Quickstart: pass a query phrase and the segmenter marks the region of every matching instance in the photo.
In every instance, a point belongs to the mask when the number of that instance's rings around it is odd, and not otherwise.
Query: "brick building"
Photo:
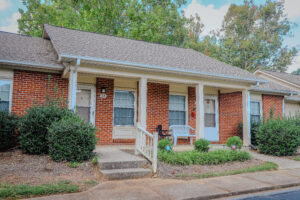
[[[143,127],[152,134],[160,124],[167,131],[171,125],[189,125],[195,129],[196,138],[204,138],[214,143],[225,143],[228,138],[235,135],[241,136],[239,132],[239,125],[243,122],[243,143],[248,146],[251,137],[249,132],[250,120],[258,120],[272,108],[275,114],[282,116],[284,112],[284,96],[294,92],[270,83],[266,80],[239,68],[231,66],[213,59],[193,50],[116,37],[63,28],[44,24],[43,38],[38,38],[15,34],[0,32],[0,110],[9,110],[19,115],[23,115],[30,106],[45,102],[48,97],[62,99],[70,109],[74,109],[81,117],[97,126],[98,144],[134,144],[137,126]],[[186,139],[181,139],[178,143],[185,143]]]

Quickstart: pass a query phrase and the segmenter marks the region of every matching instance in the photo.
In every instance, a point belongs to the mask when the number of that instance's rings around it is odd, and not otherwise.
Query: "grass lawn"
[[[78,186],[73,184],[69,181],[62,181],[56,184],[48,184],[36,185],[30,186],[32,185],[18,184],[14,185],[6,184],[0,184],[0,199],[3,198],[22,198],[35,196],[46,195],[61,193],[70,193],[79,191],[79,187]]]
[[[247,168],[238,170],[227,171],[215,173],[196,174],[178,174],[174,176],[177,178],[204,178],[222,176],[233,175],[237,174],[255,172],[261,171],[265,171],[276,170],[278,167],[278,165],[274,163],[270,162],[266,162],[266,163],[260,165]]]
[[[300,161],[300,156],[296,156],[292,158],[292,159],[296,161]]]

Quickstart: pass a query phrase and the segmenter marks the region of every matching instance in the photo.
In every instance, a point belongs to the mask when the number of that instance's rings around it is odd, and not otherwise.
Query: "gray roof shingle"
[[[281,79],[297,85],[300,86],[300,75],[296,75],[282,72],[275,72],[264,70],[259,69],[258,71],[262,71],[263,72],[271,75]]]
[[[164,45],[136,40],[117,37],[94,33],[65,28],[49,25],[44,25],[44,30],[50,38],[55,48],[60,56],[65,55],[77,56],[95,58],[99,58],[107,60],[118,61],[130,63],[164,67],[175,69],[198,72],[222,76],[255,81],[261,81],[261,78],[240,68],[231,66],[216,60],[194,50]]]
[[[267,83],[261,84],[258,86],[252,86],[251,89],[253,91],[258,91],[269,92],[278,93],[287,94],[296,93],[298,92],[289,89],[285,87],[280,85],[273,82],[269,82]]]
[[[57,55],[54,50],[50,41],[42,38],[32,37],[18,34],[3,32],[0,31],[0,62],[6,61],[10,62],[31,63],[37,65],[48,65],[53,66],[58,68],[62,68],[63,66],[57,62]]]

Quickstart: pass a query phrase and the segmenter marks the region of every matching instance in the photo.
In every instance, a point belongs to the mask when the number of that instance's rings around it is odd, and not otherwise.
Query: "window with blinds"
[[[11,82],[9,81],[4,80],[0,80],[0,111],[9,111],[10,99]]]
[[[185,125],[186,123],[186,98],[185,96],[177,95],[170,95],[169,98],[169,126],[174,125]]]
[[[253,122],[256,123],[260,122],[260,116],[261,118],[260,112],[261,114],[260,109],[260,102],[255,101],[251,101],[250,104],[250,119],[252,124]]]
[[[205,99],[204,102],[204,113],[205,117],[204,121],[205,127],[216,127],[216,115],[215,100],[213,99]]]
[[[115,91],[114,96],[114,125],[119,125],[123,126],[128,125],[133,126],[134,124],[134,92],[130,91]]]

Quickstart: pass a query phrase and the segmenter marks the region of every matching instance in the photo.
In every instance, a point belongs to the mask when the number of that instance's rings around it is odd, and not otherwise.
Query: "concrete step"
[[[144,159],[136,160],[131,160],[113,161],[104,161],[100,159],[98,163],[101,170],[118,169],[138,168],[143,168],[147,166],[148,165],[148,161]]]
[[[112,180],[129,179],[140,178],[151,177],[152,173],[151,169],[145,168],[147,169],[141,168],[129,168],[125,169],[115,169],[105,170],[101,170],[102,173],[104,178],[108,180]]]

